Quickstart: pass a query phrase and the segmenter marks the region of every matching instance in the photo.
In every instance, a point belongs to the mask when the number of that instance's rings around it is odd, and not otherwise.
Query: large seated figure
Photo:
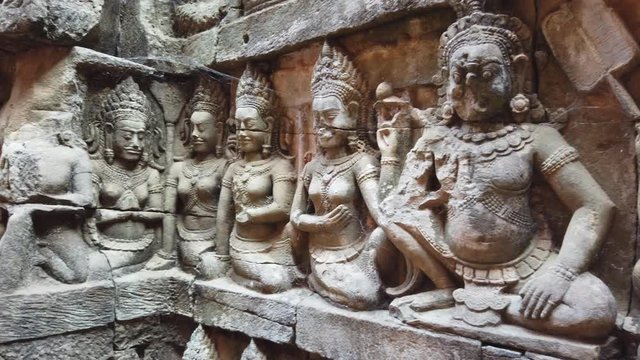
[[[413,297],[409,307],[418,312],[442,306],[444,297],[455,303],[454,317],[476,326],[496,325],[503,321],[554,335],[595,338],[606,336],[613,328],[616,315],[615,301],[607,286],[587,270],[601,245],[614,214],[614,204],[581,163],[577,152],[548,122],[548,114],[535,95],[528,93],[525,85],[531,36],[525,25],[516,18],[483,12],[483,1],[458,1],[453,3],[461,17],[442,35],[439,58],[442,69],[443,97],[439,107],[423,113],[427,123],[423,135],[408,156],[396,189],[382,204],[381,225],[389,238],[412,263],[429,277],[437,289],[431,293]],[[532,181],[538,173],[573,214],[560,246],[555,246],[533,195]],[[394,156],[394,148],[381,143],[382,156]],[[400,298],[393,306],[403,303]],[[386,136],[394,135],[386,130]]]

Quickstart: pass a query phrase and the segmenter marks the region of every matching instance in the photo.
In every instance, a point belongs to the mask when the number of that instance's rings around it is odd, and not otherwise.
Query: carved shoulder
[[[533,143],[535,154],[535,163],[537,168],[545,175],[549,175],[569,163],[578,160],[578,152],[571,146],[568,143],[557,130],[549,126],[543,125],[530,125],[535,139]]]

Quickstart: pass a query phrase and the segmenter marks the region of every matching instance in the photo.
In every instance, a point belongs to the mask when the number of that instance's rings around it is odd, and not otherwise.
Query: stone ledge
[[[615,338],[611,338],[603,344],[591,343],[559,338],[532,331],[513,325],[505,324],[495,327],[473,327],[461,321],[452,318],[453,309],[449,308],[416,314],[414,320],[408,321],[411,325],[436,331],[458,334],[472,339],[476,339],[488,344],[497,344],[509,348],[566,359],[587,360],[605,359],[611,352],[615,352]]]
[[[196,281],[193,288],[194,296],[194,319],[206,325],[218,327],[226,330],[242,332],[252,337],[268,340],[277,343],[293,343],[295,335],[295,330],[297,311],[297,305],[305,298],[312,294],[308,289],[293,289],[279,294],[264,294],[250,290],[236,284],[226,277],[210,281]]]
[[[107,281],[73,285],[59,285],[21,291],[0,297],[0,343],[33,339],[107,326],[117,321],[140,319],[158,315],[181,315],[190,317],[204,325],[242,333],[248,336],[282,344],[292,344],[303,350],[333,359],[352,359],[423,358],[427,353],[430,359],[482,359],[483,349],[488,345],[523,354],[521,359],[549,359],[553,357],[583,360],[605,358],[615,346],[615,337],[605,344],[591,344],[552,337],[508,325],[492,328],[473,328],[452,319],[448,309],[421,314],[420,328],[407,325],[391,316],[387,310],[357,312],[335,306],[307,289],[299,288],[276,294],[263,294],[246,289],[225,278],[208,281],[194,281],[193,275],[187,274],[178,269],[163,271],[144,271]]]
[[[113,279],[116,289],[116,303],[115,314],[116,320],[131,320],[156,315],[166,315],[175,314],[189,317],[193,316],[190,288],[195,276],[175,269],[164,271],[142,271]]]
[[[355,0],[346,1],[330,0],[290,0],[250,14],[228,24],[221,26],[218,30],[194,38],[198,44],[187,44],[184,49],[188,56],[198,59],[205,65],[223,65],[256,57],[264,57],[290,50],[295,47],[311,41],[346,32],[353,32],[385,22],[393,21],[409,14],[417,15],[432,9],[446,6],[447,0],[409,0],[387,1]],[[196,56],[201,50],[215,58],[206,59]],[[206,51],[202,46],[216,44],[216,52]],[[281,20],[290,18],[293,22]],[[324,20],[319,23],[317,19]]]
[[[437,333],[409,327],[394,318],[385,310],[358,312],[336,307],[315,295],[301,302],[298,311],[298,321],[296,327],[296,345],[302,349],[332,359],[428,359],[432,360],[457,359],[473,360],[481,358],[481,341],[467,339],[459,336]]]
[[[101,327],[114,322],[115,296],[115,289],[111,281],[103,281],[89,284],[45,286],[27,289],[6,295],[0,297],[0,343],[37,338],[48,336]]]

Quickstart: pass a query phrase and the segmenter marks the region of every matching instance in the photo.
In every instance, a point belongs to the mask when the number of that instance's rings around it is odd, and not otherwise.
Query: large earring
[[[528,97],[521,93],[516,94],[510,102],[510,107],[512,111],[515,121],[520,123],[525,121],[526,116],[530,109],[530,101]]]
[[[262,155],[265,159],[271,156],[272,146],[269,144],[263,144],[262,147]]]
[[[360,150],[359,143],[359,137],[356,135],[358,134],[352,134],[347,137],[348,142],[348,146],[352,153],[358,152]]]
[[[223,146],[219,145],[216,145],[216,148],[215,153],[218,158],[222,157],[224,153],[223,152]]]
[[[106,148],[104,152],[105,161],[109,164],[113,164],[114,158],[114,151],[110,148]]]

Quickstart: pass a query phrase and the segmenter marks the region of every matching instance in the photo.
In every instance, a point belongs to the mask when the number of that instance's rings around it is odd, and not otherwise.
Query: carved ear
[[[526,76],[526,71],[529,63],[529,59],[527,55],[523,54],[519,54],[512,57],[512,62],[517,89],[516,90],[517,93],[523,92],[524,83]]]
[[[106,133],[110,135],[114,133],[114,128],[113,124],[109,123],[105,123],[104,125],[104,129],[105,133]]]
[[[351,101],[347,106],[348,114],[349,112],[350,117],[355,118],[357,118],[359,109],[359,103],[354,101]]]
[[[269,116],[265,118],[265,122],[267,125],[267,131],[272,131],[274,127],[274,117],[270,116]]]

